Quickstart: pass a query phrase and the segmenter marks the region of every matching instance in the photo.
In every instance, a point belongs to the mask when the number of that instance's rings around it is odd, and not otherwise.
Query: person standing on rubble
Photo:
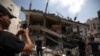
[[[38,36],[37,35],[37,40],[35,41],[36,47],[37,56],[42,56],[42,41],[40,37]]]
[[[79,38],[79,41],[76,43],[78,43],[79,51],[79,56],[86,56],[85,47],[86,49],[86,44],[82,38]]]
[[[100,49],[99,51],[100,42],[95,41],[95,39],[92,35],[92,37],[90,37],[90,42],[88,43],[89,47],[90,48],[91,48],[93,56],[100,56]]]

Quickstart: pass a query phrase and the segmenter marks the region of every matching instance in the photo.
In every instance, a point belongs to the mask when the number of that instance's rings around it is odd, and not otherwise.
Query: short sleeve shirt
[[[0,31],[0,56],[15,56],[15,54],[21,52],[23,49],[25,45],[25,43],[18,38],[18,37],[13,34],[6,31]]]

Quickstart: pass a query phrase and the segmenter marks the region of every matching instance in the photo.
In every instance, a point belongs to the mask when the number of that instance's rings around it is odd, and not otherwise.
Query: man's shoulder
[[[7,31],[3,31],[3,33],[9,35],[13,35],[13,33]]]
[[[1,34],[3,36],[14,36],[14,34],[7,31],[2,31]]]

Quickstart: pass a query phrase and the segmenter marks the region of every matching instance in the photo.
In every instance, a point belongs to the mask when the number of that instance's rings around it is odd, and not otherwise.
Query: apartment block
[[[71,49],[77,46],[76,42],[77,42],[78,39],[81,35],[84,36],[86,35],[86,31],[84,31],[87,26],[87,25],[82,23],[73,21],[66,18],[63,18],[57,15],[49,13],[45,13],[42,11],[34,9],[32,10],[26,10],[22,8],[22,12],[24,12],[26,16],[26,21],[29,26],[29,28],[31,31],[30,33],[31,39],[33,42],[34,43],[36,39],[37,35],[38,36],[43,39],[44,45],[43,47],[45,47],[44,51],[46,49],[48,49],[52,51],[48,51],[46,50],[43,54],[45,55],[43,56],[47,56],[45,54],[52,56],[59,55],[57,56],[62,56],[62,55],[64,52],[65,54],[64,49],[68,48]]]
[[[88,36],[93,35],[96,37],[100,37],[100,22],[98,17],[96,17],[94,18],[90,19],[92,20],[88,19],[87,22],[88,26],[87,30]]]

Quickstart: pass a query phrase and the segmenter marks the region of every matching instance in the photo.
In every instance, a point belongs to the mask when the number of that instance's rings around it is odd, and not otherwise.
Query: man
[[[79,50],[79,56],[86,56],[86,54],[85,49],[86,45],[82,38],[80,38],[78,42]]]
[[[35,41],[36,46],[37,56],[42,56],[42,41],[38,35],[36,42]]]
[[[32,52],[32,43],[28,34],[29,34],[29,32],[28,28],[27,28],[23,30],[18,32],[17,36],[9,32],[3,30],[8,29],[9,26],[11,22],[10,19],[15,18],[15,16],[11,14],[9,10],[4,6],[0,4],[0,56],[15,56],[15,54],[23,51],[26,52]],[[24,33],[26,41],[24,42],[19,39],[18,36],[22,34],[23,33]]]
[[[100,43],[94,40],[94,37],[92,37],[91,36],[90,41],[88,44],[90,48],[91,46],[93,56],[99,56],[100,56],[99,53],[100,55],[100,52],[99,47]]]

